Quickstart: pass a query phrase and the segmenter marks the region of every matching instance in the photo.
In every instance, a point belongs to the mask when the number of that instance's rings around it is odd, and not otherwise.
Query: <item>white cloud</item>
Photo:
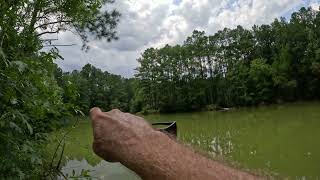
[[[319,11],[320,3],[312,3],[311,6],[313,10]]]
[[[87,63],[91,63],[97,67],[112,73],[120,74],[126,77],[131,77],[138,64],[136,60],[145,49],[151,46],[159,47],[168,44],[172,45],[183,42],[187,36],[191,34],[194,29],[204,30],[211,34],[225,27],[233,27],[240,25],[249,28],[255,24],[260,24],[269,23],[275,18],[282,16],[293,9],[306,4],[305,0],[207,0],[117,0],[113,6],[122,13],[121,21],[118,27],[118,32],[119,40],[109,43],[105,41],[94,41],[90,43],[91,49],[88,53],[81,52],[81,41],[71,33],[64,33],[59,35],[60,43],[77,43],[77,46],[60,48],[65,60],[57,62],[62,69],[66,71],[70,71],[74,69],[79,69]],[[319,4],[319,0],[309,0],[307,4],[315,7]]]

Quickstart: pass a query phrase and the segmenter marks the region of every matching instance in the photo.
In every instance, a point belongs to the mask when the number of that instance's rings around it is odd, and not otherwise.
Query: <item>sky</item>
[[[191,34],[193,30],[204,30],[208,34],[212,34],[226,27],[231,28],[241,25],[247,28],[251,28],[255,24],[259,25],[271,23],[275,18],[284,17],[290,17],[291,13],[297,10],[303,6],[310,6],[316,9],[320,6],[320,0],[116,0],[116,2],[107,8],[115,8],[122,14],[117,29],[119,40],[109,43],[104,40],[89,42],[90,49],[87,53],[81,50],[82,43],[78,37],[70,32],[64,32],[57,35],[59,40],[56,44],[76,44],[73,46],[63,47],[59,47],[60,52],[64,59],[55,61],[64,71],[80,70],[85,64],[89,63],[105,71],[123,76],[128,78],[133,76],[135,72],[135,68],[139,66],[137,60],[146,48],[153,47],[161,47],[167,44],[173,45],[180,44]]]

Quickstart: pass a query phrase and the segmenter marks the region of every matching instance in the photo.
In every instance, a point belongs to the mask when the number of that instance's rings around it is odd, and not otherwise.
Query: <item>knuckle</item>
[[[107,116],[109,115],[105,113],[100,111],[100,112],[95,113],[94,116],[91,117],[92,120],[96,122],[100,120],[109,119],[110,119],[110,116]]]
[[[118,109],[114,109],[109,112],[111,113],[120,113],[122,112]]]
[[[96,115],[97,120],[98,119],[101,119],[106,117],[104,113],[102,112],[98,112]]]
[[[98,107],[94,107],[90,109],[90,112],[98,111],[100,109]]]
[[[91,109],[90,110],[90,115],[93,115],[99,112],[101,112],[100,108],[95,107]]]
[[[100,109],[99,111],[97,107],[96,109],[94,108],[90,110],[90,117],[92,120],[96,120],[100,115],[101,113]]]

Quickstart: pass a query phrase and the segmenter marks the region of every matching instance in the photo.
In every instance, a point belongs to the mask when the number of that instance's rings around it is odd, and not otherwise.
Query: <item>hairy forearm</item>
[[[152,131],[149,136],[139,140],[135,143],[131,141],[131,146],[127,146],[127,155],[123,157],[123,164],[137,173],[144,179],[148,180],[149,179],[200,179],[204,180],[209,179],[258,179],[258,178],[248,173],[237,170],[226,166],[220,163],[208,159],[196,153],[192,150],[176,142],[163,133],[156,131]]]
[[[196,153],[192,150],[176,142],[163,133],[154,129],[142,118],[127,113],[123,113],[118,110],[113,110],[109,112],[103,112],[98,108],[93,108],[90,112],[94,133],[93,149],[96,154],[108,161],[113,162],[120,162],[127,167],[134,171],[145,180],[157,179],[162,180],[166,179],[170,180],[185,179],[191,180],[224,179],[259,179],[248,173],[234,169],[206,158]]]

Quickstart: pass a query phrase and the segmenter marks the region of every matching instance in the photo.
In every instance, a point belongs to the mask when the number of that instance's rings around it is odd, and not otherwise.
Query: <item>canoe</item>
[[[174,137],[175,139],[177,136],[177,123],[175,122],[157,122],[159,123],[154,123],[151,125],[156,126],[168,126],[164,128],[158,128],[158,130],[167,134]]]

